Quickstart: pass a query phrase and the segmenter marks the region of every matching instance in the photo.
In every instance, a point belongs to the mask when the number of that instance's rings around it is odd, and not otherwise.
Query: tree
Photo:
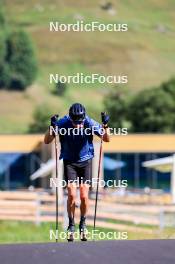
[[[162,88],[166,93],[170,93],[171,97],[172,95],[174,99],[175,97],[175,78],[170,79],[169,81],[162,83],[161,88],[162,86]]]
[[[0,34],[0,41],[1,45],[0,52],[0,64],[2,64],[4,62],[6,54],[6,42],[5,35],[3,31],[1,31]]]
[[[4,11],[2,2],[1,4],[0,2],[0,27],[1,29],[5,26],[6,22]]]
[[[1,28],[0,35],[0,70],[0,88],[7,87],[9,84],[10,75],[9,74],[10,72],[9,67],[5,60],[6,58],[7,53],[6,36],[7,35],[6,30],[6,24],[3,7],[2,6],[2,2],[0,5],[0,30]]]
[[[129,121],[127,117],[128,106],[129,102],[129,95],[128,90],[122,87],[116,87],[114,91],[113,91],[105,98],[104,103],[106,111],[110,114],[110,126],[115,127],[128,127],[130,126]]]
[[[30,38],[26,32],[19,30],[20,31],[11,32],[8,37],[7,42],[7,54],[6,59],[9,65],[10,71],[10,88],[16,89],[23,90],[34,81],[37,71],[37,64],[33,46]]]
[[[33,117],[33,123],[30,125],[29,130],[30,133],[42,133],[46,131],[49,125],[50,119],[50,118],[53,114],[51,110],[51,107],[47,105],[40,105],[38,106],[37,106],[34,112]]]
[[[128,117],[132,125],[132,132],[143,133],[147,132],[168,133],[174,132],[175,126],[175,93],[173,97],[170,92],[165,89],[164,90],[164,86],[160,86],[160,87],[142,91],[136,96],[130,105],[130,108],[128,112]]]
[[[20,89],[21,90],[25,89],[29,85],[33,82],[36,76],[37,70],[37,66],[35,54],[31,39],[30,38],[27,33],[21,30],[15,31],[11,30],[6,22],[4,9],[3,8],[3,4],[1,1],[0,6],[0,41],[1,45],[0,50],[0,88]]]
[[[138,133],[174,133],[175,129],[175,79],[172,79],[166,82],[165,82],[158,87],[144,90],[131,97],[123,88],[118,89],[109,95],[105,100],[105,105],[107,110],[111,117],[111,121],[110,125],[114,127],[128,127],[129,132]]]
[[[0,88],[7,87],[9,85],[10,77],[10,72],[9,67],[5,60],[7,51],[6,46],[6,41],[5,34],[2,29],[2,31],[0,33],[0,41],[1,45],[0,52]]]
[[[10,83],[10,71],[9,66],[8,64],[4,62],[5,63],[0,63],[0,88],[8,87]]]

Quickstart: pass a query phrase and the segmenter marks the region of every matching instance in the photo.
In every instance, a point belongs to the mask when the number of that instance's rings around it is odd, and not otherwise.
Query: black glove
[[[109,115],[106,114],[106,112],[102,112],[101,115],[102,125],[103,123],[104,127],[108,127],[108,123],[110,118]]]
[[[60,115],[53,115],[50,120],[50,123],[52,127],[55,127],[57,123],[59,116]]]

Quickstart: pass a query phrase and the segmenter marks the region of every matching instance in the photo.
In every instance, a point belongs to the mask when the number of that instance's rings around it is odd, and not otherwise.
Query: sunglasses
[[[84,115],[73,115],[72,114],[71,119],[75,124],[75,122],[78,123],[76,122],[81,123],[84,121],[85,117]]]

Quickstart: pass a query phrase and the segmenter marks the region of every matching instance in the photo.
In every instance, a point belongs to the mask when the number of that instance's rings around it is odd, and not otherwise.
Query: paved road
[[[114,264],[175,264],[175,240],[143,240],[141,241],[111,241],[89,242],[62,243],[30,244],[2,245],[0,247],[0,263],[5,264],[50,264],[54,263],[67,264]]]

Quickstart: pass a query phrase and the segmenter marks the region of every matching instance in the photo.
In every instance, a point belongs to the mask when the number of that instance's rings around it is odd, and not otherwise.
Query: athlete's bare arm
[[[50,135],[50,130],[48,129],[45,134],[44,141],[45,144],[50,144],[53,140],[55,136],[56,135]]]
[[[108,131],[109,133],[108,128],[104,128],[105,130],[105,132],[103,136],[102,137],[103,141],[106,142],[110,142],[110,137]]]

